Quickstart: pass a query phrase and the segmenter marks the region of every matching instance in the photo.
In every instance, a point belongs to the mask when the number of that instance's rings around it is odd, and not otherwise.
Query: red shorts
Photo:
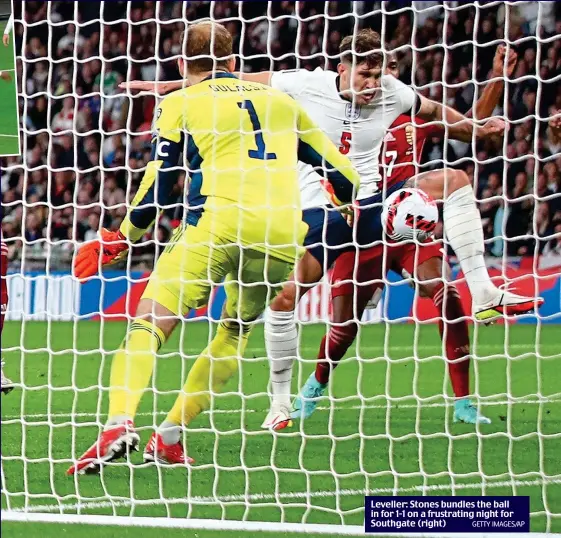
[[[376,246],[368,249],[360,250],[358,254],[358,261],[356,251],[345,252],[336,260],[331,277],[331,298],[347,295],[353,295],[357,287],[361,292],[368,292],[372,297],[377,288],[383,288],[384,284],[383,278],[389,269],[401,274],[403,270],[412,275],[416,274],[415,268],[432,258],[444,258],[444,253],[442,243],[438,241],[431,241],[421,245],[410,242]]]

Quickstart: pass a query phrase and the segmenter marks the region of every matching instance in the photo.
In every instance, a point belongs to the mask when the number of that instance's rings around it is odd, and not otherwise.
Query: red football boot
[[[194,463],[194,459],[188,456],[185,452],[183,444],[180,442],[170,445],[166,445],[163,441],[162,436],[158,433],[154,432],[151,437],[144,451],[144,462],[157,462],[164,465],[181,464],[186,465]]]
[[[128,420],[126,423],[117,425],[103,431],[98,439],[67,471],[67,475],[82,474],[93,474],[98,473],[103,464],[125,457],[132,451],[138,451],[138,447],[140,439],[134,428],[134,424]]]
[[[528,297],[515,294],[505,289],[501,286],[497,291],[496,296],[487,303],[482,305],[474,305],[473,310],[475,320],[488,324],[492,323],[506,316],[515,316],[520,315],[538,310],[544,303],[543,297]]]

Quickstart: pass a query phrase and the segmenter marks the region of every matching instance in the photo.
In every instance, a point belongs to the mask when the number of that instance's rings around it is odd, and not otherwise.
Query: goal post
[[[14,391],[2,397],[2,521],[185,528],[223,531],[357,535],[364,533],[366,495],[529,496],[532,533],[561,533],[561,360],[557,325],[561,322],[561,130],[553,120],[561,106],[561,10],[555,2],[140,2],[20,2],[14,4],[22,156],[2,158],[2,233],[9,250],[8,303],[1,344],[5,373],[17,384]],[[446,168],[463,170],[471,180],[483,221],[488,269],[494,281],[546,299],[541,312],[489,327],[473,324],[468,286],[452,251],[450,275],[470,322],[471,399],[493,422],[478,426],[454,423],[454,399],[438,325],[442,320],[430,299],[415,296],[420,280],[389,271],[381,301],[357,320],[358,337],[335,372],[314,416],[275,434],[260,428],[269,406],[269,372],[261,320],[257,321],[237,373],[183,435],[195,464],[186,468],[143,463],[141,452],[106,466],[99,476],[67,477],[66,471],[97,437],[107,418],[111,360],[126,334],[155,263],[183,221],[189,178],[181,171],[175,204],[162,208],[154,226],[131,250],[126,260],[83,284],[73,277],[71,265],[76,247],[95,238],[102,227],[118,230],[151,158],[152,122],[161,98],[151,90],[120,89],[122,82],[177,80],[186,23],[207,19],[221,22],[233,34],[237,68],[250,72],[319,68],[337,70],[340,39],[368,27],[381,33],[384,50],[396,52],[400,79],[421,95],[466,113],[475,107],[489,83],[502,83],[493,113],[507,122],[504,138],[487,142],[451,140],[448,129],[427,139],[422,153],[417,153],[415,126],[407,127],[417,172]],[[225,300],[223,285],[215,286],[208,306],[189,313],[156,355],[153,378],[144,395],[135,422],[143,449],[182,389],[186,376],[218,326]],[[299,349],[291,391],[295,396],[315,367],[321,340],[333,321],[329,273],[298,305]],[[506,45],[501,74],[496,73],[496,50]],[[510,50],[517,53],[517,66],[507,75]]]

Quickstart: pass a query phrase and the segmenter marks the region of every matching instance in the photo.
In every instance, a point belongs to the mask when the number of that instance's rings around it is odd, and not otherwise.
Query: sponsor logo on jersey
[[[346,117],[352,120],[355,120],[359,118],[361,114],[361,107],[359,106],[354,106],[353,103],[347,103],[346,106],[346,112],[345,110]]]

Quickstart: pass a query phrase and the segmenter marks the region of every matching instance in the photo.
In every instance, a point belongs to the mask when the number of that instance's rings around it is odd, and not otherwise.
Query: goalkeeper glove
[[[101,266],[111,265],[120,261],[125,257],[129,247],[126,238],[120,231],[112,232],[106,229],[101,229],[101,240],[95,240],[82,245],[77,252],[74,261],[74,276],[80,280],[85,280],[93,276],[97,273],[101,262]]]
[[[358,220],[360,212],[360,205],[353,203],[347,205],[340,208],[340,211],[349,226],[352,227]]]
[[[336,197],[333,187],[330,182],[324,179],[320,182],[325,194],[332,205],[338,210],[351,228],[354,222],[358,221],[359,211],[359,205],[354,203],[344,204]]]

